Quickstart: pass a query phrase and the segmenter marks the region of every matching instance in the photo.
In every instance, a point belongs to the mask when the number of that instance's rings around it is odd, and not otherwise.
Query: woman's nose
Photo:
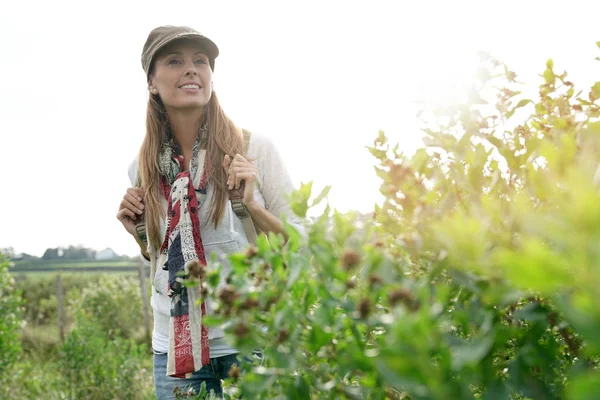
[[[187,69],[185,74],[188,75],[196,75],[197,73],[195,65],[192,63]]]

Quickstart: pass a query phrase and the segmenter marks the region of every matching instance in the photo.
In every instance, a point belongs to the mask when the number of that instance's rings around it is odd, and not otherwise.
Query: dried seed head
[[[348,271],[352,269],[357,266],[360,262],[360,254],[354,250],[352,249],[345,249],[342,255],[341,259],[341,263],[344,269]]]
[[[413,293],[409,290],[404,288],[400,288],[393,291],[389,293],[388,298],[391,305],[394,306],[399,303],[403,304],[412,311],[416,311],[419,307],[418,301],[414,297]]]
[[[264,263],[262,266],[263,271],[270,272],[272,269],[272,267],[270,263]]]
[[[280,297],[278,293],[273,293],[268,299],[264,305],[263,310],[264,311],[268,311],[273,304],[277,304],[276,303]]]
[[[189,277],[196,279],[201,279],[202,281],[205,277],[206,273],[206,269],[205,265],[203,265],[197,260],[191,260],[185,267],[187,273]]]
[[[208,288],[207,286],[203,281],[200,286],[200,293],[202,298],[206,298],[208,295]]]
[[[277,342],[281,344],[282,343],[286,341],[289,336],[289,332],[285,329],[281,329],[279,332]]]
[[[371,303],[369,299],[367,298],[363,298],[359,304],[358,310],[361,318],[364,319],[368,317],[371,311]]]
[[[241,322],[240,321],[233,329],[233,333],[236,337],[240,338],[246,336],[249,332],[249,328],[245,323]]]
[[[234,380],[234,381],[238,379],[240,377],[241,373],[241,371],[237,364],[234,364],[230,369],[228,372],[228,376]]]
[[[388,298],[389,301],[392,306],[394,306],[399,302],[408,300],[412,299],[412,294],[406,289],[402,288],[400,289],[396,289],[389,293]]]
[[[218,297],[225,304],[229,306],[233,303],[233,301],[239,297],[239,294],[234,287],[228,285],[219,290]]]
[[[258,254],[258,248],[254,245],[252,244],[247,248],[246,253],[246,257],[248,258],[252,258]]]
[[[348,279],[345,283],[345,284],[348,289],[352,289],[356,287],[356,281],[351,279]]]
[[[258,300],[257,300],[254,298],[248,298],[242,303],[241,308],[242,309],[247,310],[252,309],[258,306],[259,304]]]
[[[383,279],[379,276],[375,274],[371,274],[368,278],[370,286],[374,286],[378,284],[383,284]]]

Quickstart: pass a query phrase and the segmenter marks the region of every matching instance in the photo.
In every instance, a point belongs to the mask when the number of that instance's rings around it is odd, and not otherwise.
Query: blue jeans
[[[156,393],[158,400],[175,400],[174,389],[179,387],[184,393],[190,388],[194,389],[195,393],[199,393],[202,382],[206,382],[206,389],[209,393],[212,389],[217,395],[222,397],[223,390],[220,380],[228,378],[228,372],[234,364],[240,365],[235,354],[216,358],[211,358],[210,363],[193,373],[190,378],[174,378],[166,375],[167,357],[167,353],[154,353],[154,380]]]

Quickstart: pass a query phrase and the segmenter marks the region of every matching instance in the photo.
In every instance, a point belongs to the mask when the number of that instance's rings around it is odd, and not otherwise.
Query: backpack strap
[[[242,223],[249,243],[256,244],[257,234],[253,221],[242,200],[244,195],[245,181],[242,179],[239,189],[233,189],[229,191],[229,196],[234,213],[238,216]],[[244,144],[244,155],[247,155],[248,147],[251,135],[251,133],[243,128]]]
[[[139,216],[138,216],[136,220],[137,222],[135,227],[138,238],[147,246],[148,243],[145,219],[145,211]],[[141,176],[138,167],[137,172],[135,187],[142,187]]]

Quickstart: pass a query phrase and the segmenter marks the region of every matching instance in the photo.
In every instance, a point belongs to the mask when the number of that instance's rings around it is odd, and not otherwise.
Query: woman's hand
[[[241,181],[244,180],[245,182],[243,201],[244,205],[249,205],[254,202],[254,191],[256,187],[258,178],[257,168],[240,154],[236,154],[232,159],[227,155],[224,156],[223,165],[228,177],[227,184],[229,189],[239,189]]]
[[[137,239],[136,225],[140,216],[143,214],[144,206],[143,202],[144,190],[140,188],[128,188],[126,193],[121,201],[117,215],[117,218],[123,225],[128,232]]]

